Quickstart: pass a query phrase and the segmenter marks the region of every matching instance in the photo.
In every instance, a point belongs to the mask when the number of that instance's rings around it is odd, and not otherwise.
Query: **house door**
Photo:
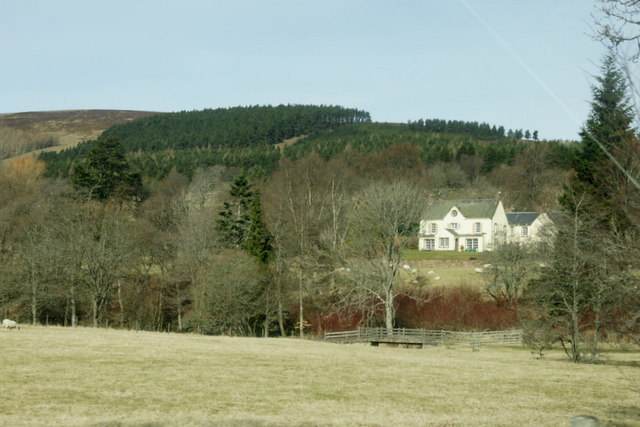
[[[459,239],[457,238],[455,238],[455,242],[454,249],[455,251],[463,249],[459,247]]]

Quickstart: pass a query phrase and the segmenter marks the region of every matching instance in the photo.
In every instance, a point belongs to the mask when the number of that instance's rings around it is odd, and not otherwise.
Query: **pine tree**
[[[118,198],[128,200],[138,200],[143,196],[141,175],[132,171],[125,157],[121,144],[121,139],[113,135],[98,141],[81,162],[75,165],[71,179],[74,187],[79,192],[88,200],[105,200],[113,198]]]
[[[632,173],[637,173],[640,153],[638,140],[632,127],[633,114],[624,77],[616,65],[613,56],[609,55],[603,60],[602,75],[597,78],[598,85],[592,88],[593,94],[590,114],[582,131],[579,151],[573,162],[575,174],[565,188],[560,202],[570,214],[557,222],[558,231],[551,256],[541,280],[530,287],[534,306],[549,316],[552,328],[557,332],[563,329],[570,347],[564,348],[575,363],[583,360],[582,348],[586,341],[585,328],[590,330],[591,361],[596,360],[598,353],[598,340],[604,327],[619,328],[619,317],[636,316],[637,306],[623,315],[626,300],[637,298],[637,289],[629,287],[630,270],[636,270],[637,256],[629,242],[637,241],[633,226],[638,206],[638,189],[631,185],[630,178]]]
[[[607,55],[603,61],[602,75],[597,78],[598,85],[592,88],[593,96],[590,115],[581,133],[581,145],[573,164],[576,173],[565,190],[565,194],[573,194],[584,193],[588,198],[590,206],[590,216],[603,225],[617,227],[630,225],[622,207],[627,204],[628,193],[630,186],[624,171],[629,171],[637,160],[638,139],[632,126],[633,118],[633,111],[627,90],[625,76],[617,66],[613,55]],[[563,196],[560,203],[572,213],[575,208],[571,202],[572,198]]]
[[[259,193],[256,193],[249,205],[248,224],[243,245],[243,249],[258,259],[263,264],[268,264],[271,260],[273,256],[273,246],[272,248],[273,237],[267,229],[263,219],[261,201]]]
[[[242,246],[246,238],[246,233],[250,219],[248,213],[250,204],[254,194],[246,174],[242,172],[234,178],[228,194],[233,198],[229,201],[224,202],[224,210],[219,213],[220,217],[217,222],[218,230],[222,233],[224,241],[232,246],[239,248]]]
[[[232,199],[224,203],[224,210],[220,212],[220,217],[217,222],[218,230],[222,233],[224,242],[231,247],[247,251],[263,264],[268,264],[272,258],[272,244],[273,238],[266,227],[263,218],[260,194],[253,189],[245,173],[243,172],[234,178],[229,193]]]

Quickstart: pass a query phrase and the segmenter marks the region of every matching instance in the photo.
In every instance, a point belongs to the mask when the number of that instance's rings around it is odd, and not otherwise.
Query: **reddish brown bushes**
[[[482,292],[474,287],[462,285],[450,288],[429,290],[418,296],[398,296],[396,300],[398,306],[396,322],[398,327],[457,330],[495,330],[512,328],[517,326],[517,317],[515,311],[497,305],[494,301],[483,298]]]
[[[482,291],[472,286],[461,285],[456,287],[444,288],[436,288],[409,295],[400,295],[396,297],[397,312],[396,319],[396,327],[455,330],[498,330],[519,327],[517,315],[515,311],[506,307],[497,305],[494,301],[483,296]],[[314,332],[348,330],[363,326],[361,313],[355,309],[349,312],[335,313],[322,316],[318,315],[314,324]]]

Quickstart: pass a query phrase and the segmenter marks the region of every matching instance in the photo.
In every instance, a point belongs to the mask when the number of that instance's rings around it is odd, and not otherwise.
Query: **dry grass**
[[[556,425],[565,425],[572,416],[588,412],[613,425],[640,425],[638,381],[640,368],[627,362],[639,359],[637,353],[611,354],[610,359],[618,364],[576,365],[565,362],[559,353],[550,355],[547,360],[536,360],[526,349],[509,347],[482,348],[478,353],[466,348],[434,348],[422,350],[345,345],[290,339],[251,339],[80,328],[76,329],[28,327],[18,331],[0,331],[0,369],[5,398],[0,404],[0,425],[197,425]]]
[[[59,141],[58,145],[44,149],[44,151],[59,151],[76,145],[80,142],[98,137],[103,131],[113,125],[153,115],[158,113],[142,111],[116,110],[66,110],[64,111],[44,111],[4,114],[0,114],[0,126],[24,131],[36,137],[42,136],[53,137]],[[36,153],[43,150],[35,150],[31,152]]]
[[[478,273],[474,270],[478,267],[465,265],[455,262],[443,263],[436,265],[421,266],[416,264],[415,268],[419,274],[427,278],[430,287],[441,287],[445,288],[463,285],[473,287],[483,291],[486,284],[483,274]],[[400,278],[409,282],[415,277],[410,270],[400,270]],[[409,263],[413,269],[416,263]]]

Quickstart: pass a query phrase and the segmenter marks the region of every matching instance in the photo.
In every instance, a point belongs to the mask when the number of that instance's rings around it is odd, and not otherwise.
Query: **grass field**
[[[402,259],[411,261],[412,260],[427,260],[425,261],[434,260],[459,261],[477,261],[482,262],[487,258],[487,254],[482,252],[472,252],[450,251],[422,251],[415,249],[406,249],[402,251]]]
[[[610,425],[640,425],[639,353],[610,353],[606,365],[576,365],[566,362],[560,353],[552,353],[542,360],[535,359],[527,349],[516,347],[484,347],[475,353],[466,347],[417,349],[386,348],[285,339],[260,339],[219,337],[81,328],[26,327],[19,331],[0,331],[0,370],[5,398],[0,402],[0,425],[14,426],[141,425],[260,425],[536,425],[563,426],[573,416],[586,413],[595,415]]]

